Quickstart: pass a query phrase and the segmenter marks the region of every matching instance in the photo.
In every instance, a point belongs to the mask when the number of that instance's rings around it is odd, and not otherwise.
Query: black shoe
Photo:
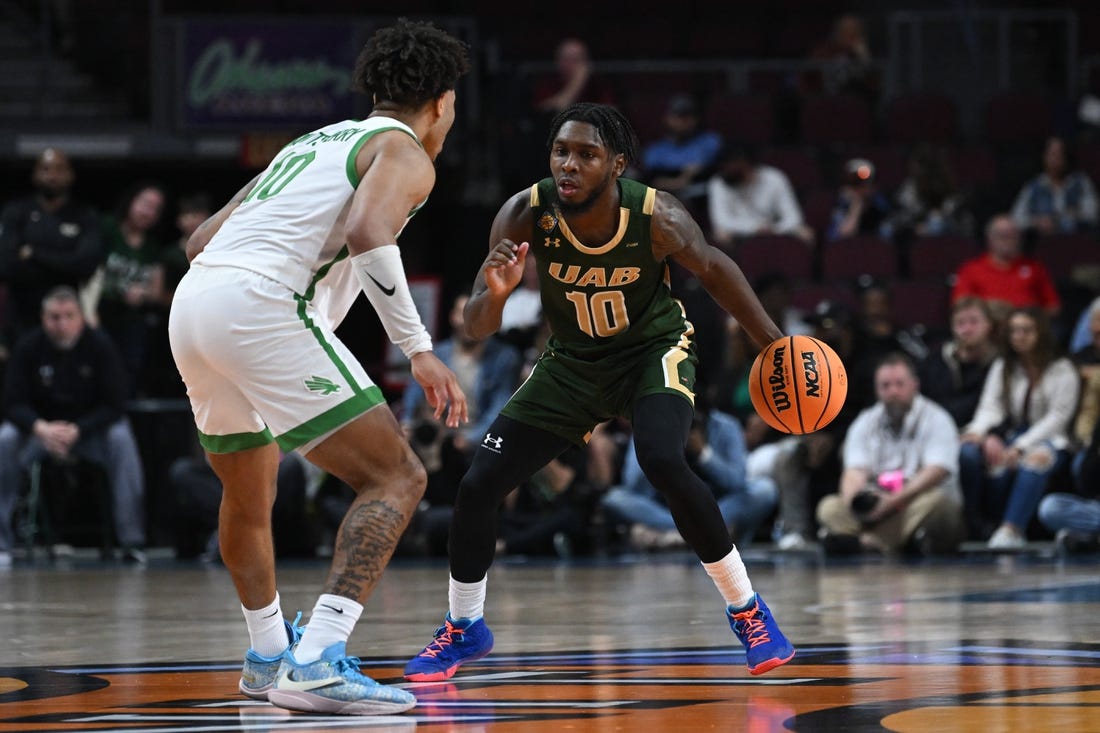
[[[1073,555],[1094,554],[1100,552],[1100,536],[1068,529],[1063,529],[1058,531],[1055,538],[1055,544],[1059,555]]]
[[[862,548],[858,536],[831,533],[823,528],[819,532],[819,539],[826,556],[851,556],[861,554]]]

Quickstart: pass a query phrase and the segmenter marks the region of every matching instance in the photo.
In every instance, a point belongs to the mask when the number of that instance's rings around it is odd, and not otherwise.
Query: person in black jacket
[[[960,428],[969,423],[977,407],[986,375],[992,362],[998,355],[995,320],[986,301],[973,296],[967,296],[956,302],[952,308],[951,321],[952,339],[945,343],[940,350],[931,354],[921,362],[919,370],[922,393],[947,409]]]
[[[57,286],[42,300],[42,326],[24,336],[13,350],[4,386],[4,421],[0,428],[0,563],[10,564],[13,540],[12,513],[20,481],[20,470],[47,456],[64,462],[79,457],[105,467],[112,490],[115,531],[125,559],[142,563],[145,538],[143,501],[144,482],[137,444],[124,411],[126,388],[121,358],[107,335],[86,326],[76,291],[67,286]]]
[[[39,155],[32,172],[33,194],[10,202],[0,214],[0,278],[7,282],[12,311],[10,336],[12,345],[24,334],[37,327],[42,299],[54,286],[67,285],[76,289],[94,272],[104,257],[100,219],[94,209],[71,198],[70,192],[74,179],[73,167],[65,153],[49,147]]]

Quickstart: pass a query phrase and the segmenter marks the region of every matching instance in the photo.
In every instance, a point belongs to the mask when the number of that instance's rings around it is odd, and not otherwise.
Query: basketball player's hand
[[[441,420],[446,410],[445,424],[451,428],[457,428],[460,424],[468,422],[467,400],[454,373],[430,351],[416,354],[411,357],[412,376],[424,390],[427,402],[433,408],[435,420]]]
[[[526,241],[518,245],[508,239],[503,239],[491,251],[483,264],[484,278],[488,291],[495,296],[505,296],[515,289],[522,280],[529,245]]]

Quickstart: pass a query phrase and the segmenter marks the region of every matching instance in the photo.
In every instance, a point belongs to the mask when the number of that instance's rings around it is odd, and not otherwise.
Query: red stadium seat
[[[1100,262],[1100,240],[1096,235],[1075,233],[1051,235],[1040,238],[1035,248],[1034,255],[1050,272],[1051,276],[1056,279],[1064,279],[1070,276],[1075,267],[1085,264],[1095,264]]]
[[[1020,143],[1039,142],[1053,131],[1054,121],[1053,104],[1047,96],[1040,93],[1007,92],[994,95],[988,100],[985,112],[985,125],[986,137],[991,143],[999,145]]]
[[[963,262],[979,254],[979,247],[975,240],[968,237],[948,235],[918,237],[911,243],[909,253],[909,273],[915,279],[936,277],[947,278],[954,274]]]
[[[908,143],[931,142],[947,143],[954,141],[958,133],[958,111],[954,100],[949,96],[939,92],[928,91],[910,93],[898,96],[887,105],[885,124],[887,137],[895,141]]]
[[[804,148],[770,148],[760,152],[758,157],[760,163],[776,167],[785,173],[796,191],[800,191],[820,186],[822,182],[822,176],[820,166],[814,154]]]
[[[821,144],[859,142],[870,140],[872,136],[872,118],[870,109],[865,101],[857,97],[849,95],[821,95],[806,99],[801,110],[801,123],[803,138],[808,143]]]
[[[890,286],[891,300],[895,324],[901,327],[924,326],[932,333],[942,333],[949,327],[950,313],[950,289],[945,280],[937,278],[933,279],[893,282]]]
[[[722,135],[724,139],[734,142],[757,144],[763,144],[771,141],[774,129],[774,118],[771,100],[767,95],[741,95],[721,94],[711,98],[707,111],[707,125]]]

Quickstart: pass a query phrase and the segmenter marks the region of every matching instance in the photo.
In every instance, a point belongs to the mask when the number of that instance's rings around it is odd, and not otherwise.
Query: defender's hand
[[[427,351],[416,354],[411,358],[412,376],[424,390],[427,402],[434,409],[434,418],[441,420],[445,409],[447,413],[445,423],[449,428],[456,428],[462,423],[468,422],[467,400],[454,373],[431,352]]]

